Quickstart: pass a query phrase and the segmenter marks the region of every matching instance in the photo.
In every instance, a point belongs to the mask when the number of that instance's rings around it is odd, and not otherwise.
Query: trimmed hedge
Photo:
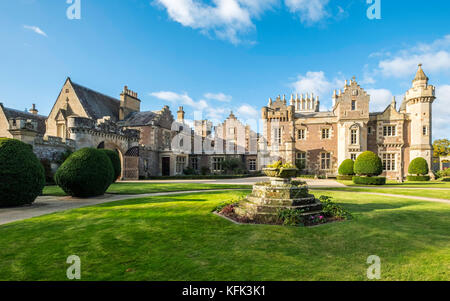
[[[111,184],[114,176],[114,169],[108,156],[102,151],[92,148],[84,148],[72,154],[60,167],[55,174],[55,183],[59,186],[69,195],[83,198],[103,195]]]
[[[382,185],[386,184],[386,178],[384,177],[368,177],[354,176],[352,179],[353,183],[357,184],[368,185]]]
[[[26,205],[34,202],[37,197],[41,194],[45,184],[45,174],[44,169],[39,160],[33,152],[31,145],[26,144],[18,140],[6,138],[0,138],[0,207],[6,207]]]
[[[353,178],[353,176],[351,175],[338,175],[337,178],[337,180],[342,180],[340,181],[345,180],[352,180]]]
[[[359,155],[356,160],[354,164],[354,171],[356,175],[363,176],[378,176],[383,172],[383,168],[381,159],[374,153],[370,151],[366,151]]]
[[[429,173],[429,169],[427,161],[423,158],[422,157],[418,157],[411,161],[411,162],[408,168],[408,173],[412,175],[417,175],[421,176],[422,175],[426,175]]]
[[[116,151],[111,150],[107,149],[98,149],[103,152],[108,156],[111,161],[112,165],[114,169],[114,174],[112,182],[114,182],[113,183],[117,181],[121,175],[122,170],[121,167],[121,163],[119,155]]]
[[[339,167],[338,171],[339,175],[343,176],[347,176],[354,175],[354,161],[350,159],[347,159],[343,161]]]
[[[407,178],[408,181],[430,181],[430,176],[426,175],[425,176],[421,175],[422,176],[416,176],[408,175]]]
[[[450,182],[450,177],[445,177],[441,180],[445,182]]]

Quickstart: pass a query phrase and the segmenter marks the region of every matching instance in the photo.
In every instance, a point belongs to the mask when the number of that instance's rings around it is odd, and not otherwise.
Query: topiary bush
[[[354,161],[350,159],[347,159],[343,161],[339,167],[338,171],[339,175],[343,176],[347,176],[354,175]]]
[[[34,202],[37,196],[41,194],[45,184],[45,176],[44,169],[39,160],[33,152],[31,145],[26,144],[18,140],[5,138],[0,138],[0,207],[6,207],[26,205]]]
[[[430,181],[430,176],[426,175],[415,176],[409,175],[407,177],[408,182],[409,181]]]
[[[84,148],[72,154],[60,167],[55,174],[55,183],[59,186],[69,195],[76,197],[84,198],[103,195],[110,185],[114,176],[114,169],[108,156],[103,152],[97,149],[91,148]]]
[[[116,182],[118,180],[121,175],[122,170],[121,167],[121,163],[119,155],[116,151],[111,150],[107,149],[99,149],[99,150],[107,155],[111,161],[114,170],[114,174],[112,183]]]
[[[383,172],[383,168],[381,159],[374,153],[370,151],[366,151],[359,155],[356,160],[354,164],[354,171],[356,175],[363,176],[378,176]]]
[[[412,175],[426,175],[429,173],[429,169],[427,161],[423,158],[422,157],[418,157],[411,161],[411,162],[408,168],[408,173]]]
[[[370,185],[382,185],[386,184],[386,178],[384,177],[368,177],[354,176],[353,179],[352,179],[355,184]]]

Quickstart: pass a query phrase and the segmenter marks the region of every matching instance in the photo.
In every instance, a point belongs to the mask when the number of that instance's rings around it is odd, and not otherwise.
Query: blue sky
[[[193,119],[194,110],[203,109],[203,118],[222,120],[232,110],[243,120],[259,117],[260,108],[267,104],[268,98],[283,94],[314,92],[320,96],[323,110],[330,108],[332,90],[342,88],[344,80],[356,76],[357,81],[372,95],[371,111],[381,111],[388,105],[394,94],[401,103],[402,96],[411,85],[418,63],[422,63],[431,83],[437,87],[438,98],[434,105],[434,138],[448,138],[450,107],[450,1],[381,0],[381,20],[369,20],[366,11],[370,5],[364,0],[87,0],[81,0],[81,20],[69,20],[65,13],[69,5],[65,0],[1,0],[0,5],[0,100],[5,106],[21,109],[28,108],[35,102],[41,114],[48,114],[67,76],[76,82],[117,98],[125,84],[140,94],[143,110],[158,110],[167,103],[175,113],[179,104],[184,105],[188,118]]]

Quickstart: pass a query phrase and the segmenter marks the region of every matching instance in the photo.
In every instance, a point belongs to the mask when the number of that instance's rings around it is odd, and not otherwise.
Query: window
[[[383,155],[383,170],[388,171],[395,171],[396,167],[395,154],[391,154],[388,153],[384,154]]]
[[[368,129],[368,133],[369,135],[372,134],[372,127],[369,126]]]
[[[423,135],[426,136],[428,135],[428,127],[427,126],[423,126]]]
[[[280,129],[275,129],[274,138],[275,138],[275,143],[280,144],[281,144],[282,140],[282,128],[278,128]]]
[[[249,170],[252,171],[256,171],[256,167],[257,167],[256,163],[256,159],[250,159],[249,162]]]
[[[178,174],[182,173],[185,167],[186,159],[186,157],[180,156],[178,156],[176,160],[176,171]]]
[[[229,128],[229,134],[235,134],[235,128]]]
[[[191,168],[195,170],[198,170],[198,158],[196,157],[192,157],[191,160]]]
[[[356,100],[352,100],[352,102],[351,107],[352,111],[356,110]]]
[[[391,126],[384,126],[383,129],[383,136],[387,137],[392,136],[396,136],[396,126],[389,125]]]
[[[304,168],[306,168],[306,152],[298,152],[296,155],[296,163],[300,163],[303,167]]]
[[[147,172],[148,170],[149,165],[149,161],[146,159],[144,159],[144,171]]]
[[[330,137],[330,129],[326,128],[327,129],[322,129],[322,139],[329,139]]]
[[[357,155],[358,154],[353,153],[350,155],[351,159],[351,160],[356,161]]]
[[[351,144],[353,145],[357,144],[357,132],[359,132],[355,129],[352,129],[351,132]]]
[[[321,156],[321,169],[324,170],[329,170],[331,166],[331,153],[322,153]]]
[[[298,140],[305,140],[306,134],[305,136],[305,131],[304,129],[300,129],[299,131],[298,129]]]
[[[212,170],[216,172],[218,171],[222,171],[223,169],[223,164],[224,158],[222,157],[213,157],[213,159]]]

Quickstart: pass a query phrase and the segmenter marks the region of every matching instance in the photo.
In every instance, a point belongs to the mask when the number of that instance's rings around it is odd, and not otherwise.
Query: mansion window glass
[[[423,135],[426,136],[428,135],[428,127],[427,126],[423,126]]]
[[[223,164],[224,158],[222,157],[213,157],[212,169],[214,172],[218,172],[223,171]]]
[[[321,153],[321,164],[320,166],[322,170],[329,170],[331,167],[331,153]]]
[[[178,173],[182,173],[184,169],[186,161],[186,157],[180,156],[178,156],[176,160],[176,172]]]
[[[396,136],[396,126],[390,125],[388,126],[384,126],[383,129],[383,136],[385,137]]]
[[[275,134],[274,136],[276,145],[277,144],[281,144],[282,140],[282,128],[277,128],[279,129],[275,129]]]
[[[322,129],[322,139],[329,139],[330,137],[330,129],[326,128],[327,129]]]
[[[359,132],[355,129],[351,130],[351,144],[353,145],[357,144],[357,132]]]
[[[352,111],[355,111],[356,109],[356,100],[352,100],[351,107]]]
[[[372,127],[369,126],[368,129],[368,133],[369,135],[372,134]]]
[[[296,155],[296,163],[301,163],[304,168],[306,167],[306,152],[298,152]]]
[[[396,167],[395,154],[391,154],[387,153],[385,154],[383,154],[383,160],[382,158],[383,166],[383,170],[386,171],[395,171]]]
[[[249,170],[252,171],[256,171],[256,159],[250,159],[249,162]]]
[[[298,140],[305,140],[306,136],[305,129],[302,129],[298,130]]]
[[[356,161],[357,158],[357,154],[353,153],[351,155],[351,160]]]
[[[198,158],[196,157],[192,157],[191,160],[191,165],[192,169],[197,170],[198,170]]]

